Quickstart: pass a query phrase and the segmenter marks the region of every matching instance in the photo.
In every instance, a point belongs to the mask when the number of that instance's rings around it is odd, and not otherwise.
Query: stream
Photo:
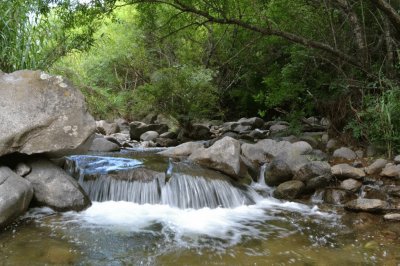
[[[318,200],[303,202],[291,202],[278,200],[270,196],[271,190],[262,179],[248,186],[236,184],[222,174],[185,162],[179,162],[156,155],[157,149],[128,150],[124,152],[73,156],[69,157],[66,164],[66,170],[74,175],[93,201],[93,205],[83,212],[57,213],[48,208],[34,208],[0,234],[0,265],[400,265],[400,229],[397,223],[384,222],[379,216],[363,213],[348,213],[339,208],[322,204]],[[133,172],[140,174],[140,179],[136,178]]]

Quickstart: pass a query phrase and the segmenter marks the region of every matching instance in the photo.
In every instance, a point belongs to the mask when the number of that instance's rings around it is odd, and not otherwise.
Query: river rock
[[[282,133],[288,130],[289,128],[289,126],[280,124],[274,124],[276,125],[272,125],[269,129],[271,135],[276,135],[274,134]]]
[[[301,194],[305,187],[304,183],[300,181],[296,180],[292,180],[280,184],[273,193],[274,197],[281,199],[286,199],[290,200],[298,198]]]
[[[338,164],[331,167],[332,176],[333,175],[342,179],[351,178],[358,179],[363,179],[361,178],[365,177],[365,173],[363,169],[353,167],[348,164]]]
[[[129,124],[130,123],[126,120],[122,118],[116,118],[114,121],[114,123],[116,123],[119,129],[119,131],[114,133],[114,134],[117,133],[121,133],[130,135],[129,134],[130,129]]]
[[[361,188],[362,184],[362,183],[354,179],[350,178],[349,179],[343,180],[340,184],[340,188],[344,189],[344,190],[352,192],[356,192]]]
[[[178,145],[178,141],[176,139],[164,138],[157,138],[153,141],[158,145],[156,146],[165,147],[172,147]]]
[[[387,160],[383,159],[377,159],[370,165],[365,169],[366,174],[371,175],[380,173],[382,169],[386,166],[387,162]]]
[[[292,144],[290,148],[290,149],[301,154],[309,154],[313,149],[311,145],[307,142],[303,141],[298,141],[293,143]]]
[[[177,134],[174,132],[169,131],[161,134],[160,135],[159,137],[162,138],[171,139],[175,139],[177,138]]]
[[[389,214],[385,214],[383,218],[388,221],[400,221],[400,213],[387,213]]]
[[[329,188],[331,189],[326,189],[324,195],[323,199],[325,203],[337,205],[339,205],[343,204],[347,202],[355,197],[353,193],[350,193],[346,191],[339,189],[335,189]]]
[[[184,132],[183,136],[193,140],[205,140],[210,139],[211,135],[210,128],[205,125],[201,124],[192,124],[189,129],[184,130]]]
[[[356,153],[352,150],[346,147],[342,147],[338,149],[336,149],[333,153],[333,157],[335,158],[349,160],[355,160],[357,157]]]
[[[238,123],[242,125],[246,125],[250,126],[251,129],[259,128],[260,129],[264,126],[264,122],[263,119],[257,117],[254,117],[250,118],[242,118],[237,121]]]
[[[31,171],[31,167],[28,165],[22,162],[21,162],[17,164],[14,170],[14,172],[18,175],[22,177],[24,177],[30,173]]]
[[[205,149],[203,143],[197,142],[187,142],[174,147],[172,147],[158,153],[159,154],[163,156],[170,157],[178,157],[189,156],[194,152],[201,149]]]
[[[98,137],[93,140],[92,144],[89,149],[90,151],[101,152],[105,152],[118,151],[120,150],[120,146],[117,144],[102,137]]]
[[[146,124],[142,122],[135,121],[135,122],[130,123],[130,136],[132,140],[140,140],[140,136],[144,133],[148,131],[156,131],[159,135],[168,131],[168,126],[165,124]]]
[[[223,172],[224,173],[235,178],[245,177],[247,173],[247,170],[244,163],[241,161],[240,154],[240,142],[230,137],[226,137],[222,139],[215,142],[211,147],[204,149],[199,149],[194,152],[190,155],[188,159],[197,163],[200,165]]]
[[[326,145],[326,149],[329,151],[334,150],[338,145],[337,140],[333,139],[329,139]]]
[[[27,154],[46,153],[57,155],[62,155],[75,152],[82,152],[88,149],[85,145],[95,131],[95,122],[92,116],[88,113],[83,95],[60,76],[52,76],[40,71],[21,70],[8,74],[0,72],[0,156],[15,152]]]
[[[381,173],[380,174],[381,176],[390,177],[394,177],[399,178],[400,176],[400,165],[395,165],[391,163],[389,163],[383,168]]]
[[[259,140],[256,144],[243,143],[241,149],[243,155],[251,161],[261,164],[264,163],[278,155],[280,152],[289,150],[292,146],[291,142],[283,141],[277,142],[277,141],[270,139]]]
[[[117,123],[110,123],[104,120],[99,120],[101,121],[96,121],[96,130],[100,133],[104,135],[109,135],[114,134],[120,132],[120,129]]]
[[[393,162],[397,165],[398,164],[400,164],[400,155],[396,155],[398,156],[395,156],[393,160],[395,161]]]
[[[388,195],[391,195],[389,196],[400,198],[400,186],[390,185],[386,186],[385,185],[384,189]]]
[[[44,159],[28,162],[32,168],[31,173],[25,177],[32,184],[34,191],[34,200],[38,205],[50,207],[57,211],[71,211],[69,210],[79,211],[84,209],[91,205],[91,202],[86,194],[75,179],[70,176],[62,169],[50,162]]]
[[[249,136],[254,139],[263,139],[267,137],[268,135],[268,131],[266,130],[262,130],[257,128],[253,130],[249,133]]]
[[[389,206],[387,202],[377,199],[356,199],[351,201],[350,201],[345,204],[345,209],[352,211],[360,211],[367,212],[380,213],[386,211],[387,211]]]
[[[159,137],[159,133],[155,131],[148,131],[146,132],[142,134],[141,133],[140,140],[143,141],[153,141],[157,138]]]
[[[301,166],[294,174],[294,175],[293,179],[305,182],[312,178],[320,176],[325,176],[330,177],[331,175],[331,167],[328,162],[316,161],[311,161]]]
[[[294,151],[284,151],[279,154],[271,161],[270,166],[266,175],[266,183],[270,186],[276,186],[286,181],[291,180],[295,172],[303,165],[309,162],[306,156]]]
[[[33,194],[33,190],[32,186],[30,182],[19,176],[14,173],[10,168],[6,167],[0,167],[0,228],[6,225],[23,213],[27,210],[31,201]]]

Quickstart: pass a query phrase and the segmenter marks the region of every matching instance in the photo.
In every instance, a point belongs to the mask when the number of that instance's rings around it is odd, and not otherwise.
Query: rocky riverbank
[[[158,154],[178,160],[188,160],[197,164],[223,173],[235,181],[246,185],[260,180],[274,188],[274,197],[287,200],[316,201],[341,206],[348,210],[376,213],[389,220],[400,220],[400,156],[390,160],[374,157],[370,150],[342,147],[326,133],[330,121],[313,117],[303,120],[303,133],[298,137],[289,135],[289,124],[284,121],[265,121],[260,118],[243,118],[237,121],[224,123],[216,121],[195,124],[181,130],[176,122],[161,115],[149,117],[145,120],[129,122],[121,119],[111,122],[94,120],[87,111],[83,95],[71,86],[62,77],[49,75],[39,71],[19,71],[9,74],[0,73],[0,227],[7,225],[32,206],[47,206],[59,211],[82,210],[91,205],[90,200],[77,181],[62,169],[62,156],[90,152],[108,152],[135,147],[170,147]]]

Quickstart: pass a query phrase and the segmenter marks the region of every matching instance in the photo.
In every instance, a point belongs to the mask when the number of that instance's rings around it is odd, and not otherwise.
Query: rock
[[[294,173],[303,165],[310,161],[305,156],[293,151],[284,151],[279,154],[271,161],[270,166],[266,175],[266,183],[270,186],[276,186],[284,182],[292,179]]]
[[[331,124],[329,120],[330,119],[324,118],[323,117],[320,121],[320,125],[322,126],[329,127]]]
[[[396,165],[399,164],[400,164],[400,155],[397,155],[396,157],[395,155],[394,162]]]
[[[264,124],[264,122],[261,118],[255,117],[251,117],[253,118],[242,118],[237,121],[238,123],[242,125],[246,125],[250,126],[251,129],[260,128],[258,129],[263,128]]]
[[[357,157],[356,153],[350,149],[346,147],[342,147],[338,149],[336,149],[333,153],[333,157],[335,158],[349,160],[355,160]]]
[[[269,129],[271,135],[273,135],[284,132],[288,130],[289,126],[280,124],[274,124],[276,125],[272,125]]]
[[[14,171],[16,174],[22,177],[24,177],[30,173],[31,171],[31,167],[28,165],[24,163],[21,162],[17,164]]]
[[[158,137],[162,138],[171,139],[175,139],[177,138],[177,134],[175,132],[171,132],[170,131],[160,134],[160,136]]]
[[[204,149],[204,145],[202,143],[198,142],[186,142],[175,147],[169,148],[166,150],[159,152],[160,155],[168,157],[178,157],[189,156],[194,152],[201,149]]]
[[[365,177],[365,173],[363,169],[353,167],[347,164],[338,164],[331,167],[332,176],[333,175],[342,179],[351,178],[358,179],[363,179],[361,178]]]
[[[320,150],[316,149],[313,149],[309,154],[308,152],[307,157],[314,161],[324,161],[328,160],[329,156],[324,152]]]
[[[321,139],[321,143],[326,145],[328,143],[329,139],[329,135],[326,133],[322,135]]]
[[[211,129],[206,126],[201,124],[192,124],[189,129],[184,131],[184,132],[183,136],[193,140],[206,140],[211,138],[211,134],[210,130]]]
[[[351,199],[355,197],[354,194],[348,192],[343,190],[337,189],[326,189],[324,195],[324,202],[330,204],[339,205],[343,204]]]
[[[312,192],[318,189],[320,189],[324,188],[329,185],[329,184],[331,180],[331,176],[330,175],[328,176],[323,175],[315,177],[314,177],[310,179],[306,182],[306,188],[307,192]]]
[[[115,132],[117,133],[121,133],[130,135],[129,134],[130,129],[129,124],[130,123],[126,120],[122,118],[118,118],[114,120],[114,123],[116,123],[119,129],[119,132]]]
[[[246,134],[251,132],[252,127],[249,125],[245,125],[239,124],[237,125],[232,129],[233,131],[238,133],[241,134]]]
[[[301,154],[309,154],[313,149],[311,145],[307,142],[303,141],[300,141],[292,143],[291,149],[296,151]]]
[[[118,151],[120,150],[120,146],[115,143],[108,140],[104,138],[95,138],[92,143],[91,147],[89,149],[90,151],[101,152],[105,152]]]
[[[364,156],[364,151],[362,150],[356,150],[355,153],[358,159],[359,158],[363,158]]]
[[[400,221],[400,213],[387,213],[389,214],[385,214],[383,218],[388,221]]]
[[[178,141],[176,139],[162,138],[157,138],[154,140],[157,145],[157,146],[164,147],[172,147],[178,145]]]
[[[15,152],[27,154],[47,153],[59,156],[71,153],[86,151],[88,147],[84,146],[91,137],[95,130],[95,122],[93,118],[88,112],[82,93],[71,86],[59,76],[51,76],[40,71],[21,70],[10,74],[0,73],[0,156]]]
[[[400,165],[396,165],[389,163],[390,164],[385,164],[387,165],[383,168],[381,173],[380,174],[381,176],[388,177],[394,177],[399,178],[400,176]]]
[[[362,188],[362,192],[363,198],[372,199],[376,199],[387,200],[388,198],[388,194],[386,194],[384,190],[379,187],[370,185],[364,185]]]
[[[32,161],[29,163],[32,168],[31,173],[25,177],[32,184],[34,191],[34,196],[33,198],[36,203],[41,206],[47,206],[52,208],[57,211],[71,211],[69,210],[79,211],[85,209],[92,204],[90,200],[77,181],[70,176],[62,169],[50,162],[44,159],[38,159],[40,160]]]
[[[371,145],[368,145],[366,152],[367,157],[374,157],[377,153],[377,149],[374,145],[370,144]]]
[[[117,139],[112,136],[104,136],[103,138],[119,146],[120,148],[122,145]]]
[[[32,198],[33,194],[33,189],[31,185],[28,181],[21,177],[15,174],[12,170],[7,167],[0,167],[0,228],[6,225],[16,218],[24,213],[28,208]]]
[[[267,137],[268,135],[268,131],[266,130],[262,130],[257,128],[253,130],[249,133],[249,135],[250,137],[256,139],[263,139]]]
[[[326,162],[316,161],[312,161],[303,165],[296,171],[295,171],[293,179],[296,180],[302,181],[306,183],[309,180],[316,177],[321,176],[325,176],[329,178],[330,180],[331,174],[331,166]]]
[[[391,195],[389,196],[400,198],[400,186],[390,185],[385,187],[384,188],[384,189],[388,195]]]
[[[116,140],[119,145],[123,145],[123,144],[128,142],[130,141],[130,137],[129,133],[115,133],[108,136],[107,136],[104,138],[113,142],[112,139]]]
[[[388,210],[388,203],[384,201],[377,199],[357,199],[350,201],[345,204],[345,209],[352,211],[360,211],[367,212],[380,213]]]
[[[158,133],[155,131],[148,131],[146,132],[142,134],[141,133],[140,140],[143,141],[152,141],[159,137],[159,133]]]
[[[335,139],[331,139],[327,142],[326,147],[326,149],[329,151],[334,150],[337,146],[338,144],[336,140]]]
[[[350,178],[345,180],[340,183],[340,188],[344,190],[352,192],[356,192],[361,188],[362,184],[362,183],[354,179]]]
[[[382,169],[386,166],[387,162],[387,160],[383,159],[377,159],[370,165],[365,169],[366,174],[371,175],[380,173]]]
[[[300,181],[296,180],[292,180],[280,184],[273,193],[274,197],[281,199],[286,199],[290,200],[298,198],[301,194],[305,187],[304,183]]]
[[[165,124],[147,124],[140,122],[136,122],[138,121],[130,123],[130,136],[132,140],[140,140],[140,136],[144,133],[148,131],[155,131],[159,134],[161,134],[167,132],[168,132],[168,126]]]
[[[104,135],[109,135],[113,134],[121,132],[120,131],[120,129],[117,123],[110,123],[104,120],[99,120],[101,121],[96,121],[96,130],[100,133]]]
[[[319,143],[317,139],[317,137],[309,135],[303,135],[302,137],[301,135],[299,139],[304,142],[305,142],[312,146],[310,147],[317,148],[319,144]],[[308,133],[307,131],[306,133]]]
[[[204,149],[199,149],[194,152],[190,155],[188,159],[206,167],[220,171],[230,176],[235,178],[239,178],[243,177],[247,174],[247,170],[244,164],[241,160],[240,155],[240,142],[230,137],[226,137],[214,143],[211,147]]]

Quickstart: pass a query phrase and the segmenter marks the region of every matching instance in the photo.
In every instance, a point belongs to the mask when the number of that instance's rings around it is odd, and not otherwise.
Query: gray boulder
[[[104,120],[99,120],[101,121],[96,121],[96,130],[100,133],[104,135],[109,135],[117,133],[121,132],[120,131],[119,125],[116,123],[110,123]]]
[[[279,185],[273,193],[274,197],[281,199],[286,199],[290,200],[298,198],[304,190],[305,186],[303,182],[296,180],[292,180],[283,183]]]
[[[269,129],[271,135],[274,135],[280,133],[286,132],[289,128],[289,126],[280,124],[274,124],[276,125],[272,125]]]
[[[120,146],[117,144],[104,138],[100,137],[101,138],[95,138],[92,143],[92,144],[89,149],[90,151],[101,152],[105,152],[118,151],[120,150]]]
[[[61,76],[51,76],[40,71],[23,70],[14,72],[10,74],[0,73],[0,156],[16,152],[27,154],[44,153],[59,155],[85,151],[88,147],[84,146],[95,131],[95,122],[93,118],[88,112],[82,93],[71,86]]]
[[[19,176],[15,174],[12,170],[7,167],[0,167],[0,228],[6,225],[19,216],[25,212],[28,208],[32,198],[33,194],[33,189],[30,182]]]
[[[344,180],[340,183],[340,188],[344,189],[344,190],[352,192],[356,192],[361,188],[362,184],[361,182],[351,178]]]
[[[363,169],[353,167],[347,164],[338,164],[331,167],[332,176],[333,175],[341,179],[353,178],[354,179],[363,179],[361,178],[365,177],[365,173]]]
[[[400,213],[387,213],[389,214],[385,214],[383,218],[388,221],[396,221],[396,222],[400,221]]]
[[[204,149],[204,145],[202,143],[198,142],[187,142],[174,147],[172,147],[158,153],[159,154],[163,156],[170,157],[182,157],[191,155],[193,153],[198,150],[203,149]]]
[[[376,199],[356,199],[351,201],[350,201],[345,204],[345,209],[352,211],[360,211],[367,212],[380,213],[389,210],[389,206],[388,203],[382,200]]]
[[[199,149],[194,152],[190,155],[188,159],[197,163],[200,165],[223,172],[224,173],[235,178],[245,177],[247,173],[247,170],[245,165],[242,161],[240,157],[240,142],[232,138],[228,137],[224,137],[224,138],[215,142],[211,147],[204,149]]]
[[[22,177],[24,177],[31,172],[31,167],[28,165],[24,163],[21,162],[17,164],[14,170],[14,172],[18,175]]]
[[[155,131],[148,131],[146,132],[142,134],[141,133],[140,140],[143,141],[152,141],[159,137],[159,133]]]
[[[25,177],[32,184],[34,191],[34,200],[37,205],[50,207],[57,211],[68,211],[72,210],[79,211],[84,209],[91,205],[91,201],[75,179],[70,176],[62,169],[58,167],[49,161],[44,159],[40,159],[29,163],[33,169],[30,174]]]
[[[366,174],[371,175],[380,173],[382,169],[386,166],[387,162],[387,160],[383,159],[377,159],[370,165],[365,169]]]
[[[335,158],[349,160],[355,160],[357,157],[356,153],[352,150],[346,147],[342,147],[338,149],[336,149],[333,153],[333,157]]]
[[[147,124],[140,122],[136,122],[138,121],[130,123],[130,136],[132,140],[140,140],[140,136],[144,133],[148,131],[156,131],[159,135],[168,131],[168,126],[165,124]]]
[[[381,173],[379,174],[382,176],[387,177],[391,177],[400,178],[400,165],[395,165],[391,163],[389,163],[383,168]]]
[[[323,199],[325,203],[337,205],[341,205],[355,198],[355,196],[354,194],[344,190],[338,189],[326,189],[324,195]]]
[[[263,139],[254,144],[245,143],[241,145],[242,154],[252,162],[261,164],[266,162],[273,158],[283,151],[290,151],[293,147],[291,143],[287,141],[277,141],[270,139]]]
[[[315,161],[311,161],[301,166],[294,174],[294,175],[293,179],[305,182],[315,177],[321,176],[325,176],[330,177],[331,175],[331,167],[328,162]]]

